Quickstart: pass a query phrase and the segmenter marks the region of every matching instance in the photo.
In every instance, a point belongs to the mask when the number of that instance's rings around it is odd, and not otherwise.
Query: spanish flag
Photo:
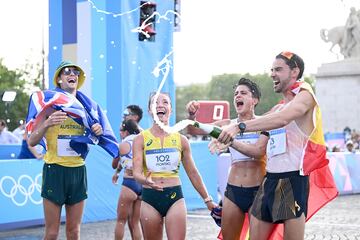
[[[308,203],[308,210],[307,221],[322,207],[333,199],[339,194],[333,177],[328,165],[329,161],[326,157],[326,148],[323,130],[322,127],[322,119],[320,107],[313,91],[310,85],[303,81],[297,81],[292,88],[292,92],[296,95],[302,90],[309,91],[312,95],[316,103],[313,114],[314,129],[310,136],[303,152],[302,162],[302,166],[300,170],[303,175],[309,175],[310,189]]]
[[[322,118],[320,108],[314,93],[311,87],[307,82],[299,81],[294,84],[292,88],[292,92],[296,95],[302,90],[309,91],[313,97],[317,105],[314,107],[313,118],[314,129],[310,136],[308,141],[303,152],[302,162],[302,166],[300,169],[301,175],[309,175],[313,171],[321,168],[328,165],[329,160],[326,157],[326,148],[323,130],[322,127]]]
[[[338,193],[333,177],[328,165],[329,161],[326,157],[326,149],[324,136],[322,126],[322,117],[320,108],[314,93],[310,85],[303,81],[298,81],[290,88],[295,95],[302,91],[309,91],[313,97],[316,103],[313,114],[313,118],[314,130],[310,135],[303,152],[300,169],[300,174],[305,175],[309,175],[309,181],[310,189],[308,201],[308,213],[306,218],[306,222],[321,208],[336,197]],[[276,240],[283,239],[283,224],[277,224],[274,229],[269,239]],[[249,225],[248,221],[245,221],[240,238],[242,240],[249,239]],[[220,231],[218,239],[223,239]]]

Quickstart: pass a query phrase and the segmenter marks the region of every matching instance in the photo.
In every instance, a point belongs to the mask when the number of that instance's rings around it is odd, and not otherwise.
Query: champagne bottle
[[[215,138],[218,138],[222,130],[222,129],[214,125],[201,123],[196,121],[194,121],[193,126],[197,128],[201,129],[209,135]]]

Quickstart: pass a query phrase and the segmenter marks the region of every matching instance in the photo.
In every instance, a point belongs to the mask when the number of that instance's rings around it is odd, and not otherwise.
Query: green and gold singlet
[[[173,133],[168,135],[164,137],[163,146],[161,144],[161,139],[153,135],[150,131],[150,129],[145,130],[140,133],[144,139],[144,174],[146,175],[148,171],[152,172],[152,177],[179,177],[179,171],[181,159],[182,146],[181,145],[181,135],[178,133]]]
[[[45,136],[47,143],[47,151],[44,157],[44,161],[48,164],[56,164],[67,167],[76,167],[81,166],[85,164],[84,159],[69,146],[69,143],[72,136],[84,135],[84,126],[77,124],[73,119],[69,117],[62,124],[50,127],[46,132]]]

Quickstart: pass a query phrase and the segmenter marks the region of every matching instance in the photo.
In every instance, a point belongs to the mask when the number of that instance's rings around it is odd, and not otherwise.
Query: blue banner
[[[34,225],[43,219],[43,210],[41,194],[42,173],[41,173],[43,162],[35,159],[30,159],[26,160],[1,160],[0,163],[0,229],[12,228],[22,226]]]
[[[43,161],[35,159],[29,159],[25,160],[20,159],[16,160],[0,160],[0,230],[24,227],[43,223],[43,211],[41,194],[42,171]],[[122,174],[119,176],[119,185],[112,184],[112,176],[114,172],[111,166],[112,158],[101,148],[97,146],[90,146],[90,151],[86,160],[86,166],[88,175],[88,198],[86,202],[84,211],[83,222],[92,222],[105,220],[116,219],[117,213],[116,213],[118,198],[120,193],[122,178]],[[210,154],[207,148],[208,142],[193,142],[191,146],[194,160],[196,165],[211,196],[216,200],[217,192],[217,177],[216,156]],[[192,185],[182,166],[181,166],[180,175],[184,197],[188,210],[198,209],[206,207],[202,199]],[[64,208],[61,216],[65,215]]]

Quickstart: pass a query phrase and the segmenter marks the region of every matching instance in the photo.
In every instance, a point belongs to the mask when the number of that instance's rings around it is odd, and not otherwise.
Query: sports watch
[[[238,125],[238,127],[240,130],[240,135],[242,136],[245,131],[246,127],[246,124],[244,122],[240,122]]]

